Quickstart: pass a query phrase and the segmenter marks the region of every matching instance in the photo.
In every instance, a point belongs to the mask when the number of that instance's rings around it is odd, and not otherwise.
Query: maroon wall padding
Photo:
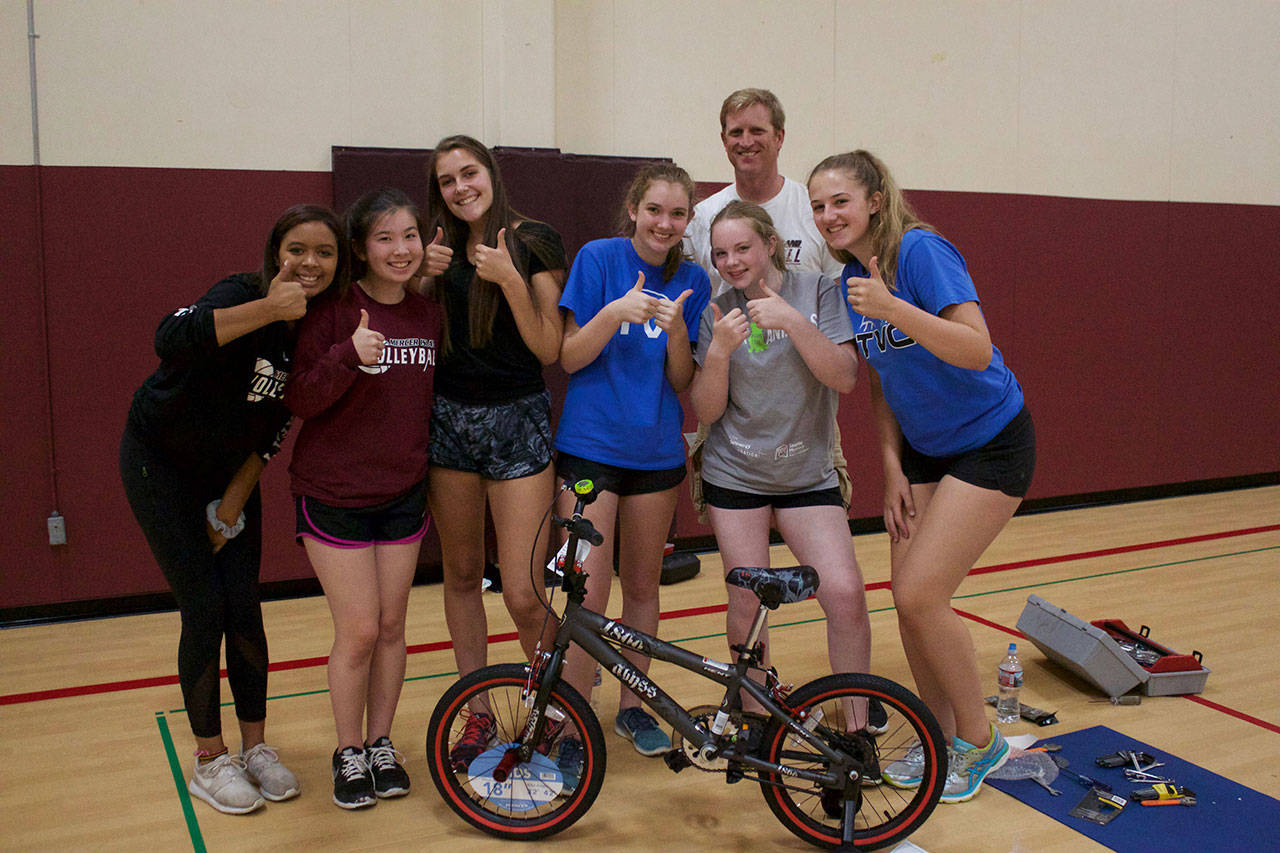
[[[1280,346],[1275,318],[1280,315],[1280,206],[1108,201],[1001,194],[912,191],[911,200],[963,252],[978,288],[994,341],[1020,379],[1036,417],[1040,452],[1031,498],[1043,498],[1280,471]],[[128,510],[118,478],[117,447],[131,395],[157,363],[150,341],[162,315],[199,297],[217,278],[257,267],[266,233],[279,212],[292,203],[332,201],[337,173],[0,166],[0,267],[6,274],[5,311],[0,313],[0,348],[7,368],[0,383],[0,518],[5,519],[0,560],[0,610],[164,591],[165,584]],[[530,152],[507,161],[501,161],[516,206],[560,228],[572,250],[588,238],[611,233],[620,187],[606,186],[588,169],[633,161]],[[880,515],[880,473],[862,366],[859,387],[841,402],[841,425],[855,486],[853,518]],[[286,453],[269,466],[264,482],[267,521],[263,580],[310,577],[305,555],[293,542]],[[69,545],[49,547],[45,519],[56,507],[66,518]],[[676,527],[681,536],[706,535],[682,497]],[[44,245],[49,367],[46,375],[40,245]]]
[[[36,255],[35,167],[0,167],[0,213],[5,223],[6,310],[2,322],[6,369],[0,406],[3,416],[0,451],[5,468],[0,510],[5,526],[0,572],[0,609],[166,591],[167,587],[127,506],[118,471],[119,441],[133,392],[158,364],[152,345],[155,328],[165,313],[195,300],[222,276],[259,267],[266,237],[277,216],[292,203],[332,201],[330,173],[54,167],[41,167],[53,433],[50,437]],[[267,528],[263,565],[264,581],[310,576],[304,553],[291,542],[292,516],[285,465],[275,462],[264,476]],[[45,519],[55,507],[47,453],[51,441],[56,459],[57,508],[66,519],[68,545],[49,547]]]

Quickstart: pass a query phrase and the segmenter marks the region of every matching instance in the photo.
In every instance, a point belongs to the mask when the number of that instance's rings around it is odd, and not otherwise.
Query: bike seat
[[[781,604],[802,601],[815,594],[819,586],[819,576],[811,566],[800,565],[792,567],[775,569],[760,567],[736,567],[726,575],[726,583],[753,591],[764,605],[770,609],[775,609]]]

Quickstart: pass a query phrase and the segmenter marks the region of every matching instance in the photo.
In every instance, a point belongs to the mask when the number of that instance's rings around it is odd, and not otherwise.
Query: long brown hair
[[[696,186],[687,171],[671,162],[655,162],[641,167],[627,190],[619,217],[619,235],[625,237],[633,237],[637,226],[629,214],[638,208],[648,189],[653,183],[661,181],[678,185],[685,190],[688,201],[688,224],[693,221]],[[669,281],[677,272],[681,262],[688,258],[684,253],[682,240],[670,249],[663,263],[662,272],[664,281]]]
[[[428,185],[428,227],[423,240],[428,244],[434,237],[437,227],[443,228],[443,242],[453,250],[455,258],[465,258],[469,226],[450,211],[444,200],[436,170],[437,160],[445,154],[460,149],[472,154],[488,173],[492,189],[492,201],[487,212],[482,242],[488,246],[496,246],[498,232],[506,227],[505,241],[513,262],[536,304],[537,300],[530,278],[524,253],[516,249],[521,243],[540,259],[546,268],[553,271],[563,267],[564,260],[550,240],[541,238],[541,230],[518,235],[513,223],[534,221],[511,207],[498,164],[490,149],[474,138],[462,133],[442,138],[435,147],[426,165]],[[468,333],[471,347],[480,348],[491,343],[500,297],[500,287],[474,274],[468,291]],[[452,350],[448,319],[446,315],[441,351],[447,353]],[[436,297],[447,314],[441,287],[436,287]]]
[[[884,283],[892,290],[896,290],[897,259],[902,238],[908,229],[917,228],[937,233],[933,227],[921,219],[906,199],[886,165],[879,158],[865,150],[859,149],[851,152],[829,156],[811,170],[807,183],[811,184],[814,177],[820,172],[835,171],[843,173],[865,190],[868,197],[877,192],[881,193],[880,209],[871,215],[868,228],[874,257],[878,257],[878,263]],[[856,259],[848,250],[831,249],[833,256],[845,263]]]

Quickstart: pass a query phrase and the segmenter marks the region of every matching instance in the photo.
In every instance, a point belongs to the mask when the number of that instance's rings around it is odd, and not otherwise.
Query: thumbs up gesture
[[[266,300],[271,315],[277,320],[291,321],[301,318],[306,312],[306,293],[302,285],[294,279],[293,259],[287,259],[269,285]]]
[[[610,303],[613,307],[618,323],[626,322],[639,324],[647,322],[650,318],[655,316],[661,300],[644,290],[645,277],[643,271],[639,271],[635,285],[622,296]]]
[[[688,331],[683,319],[683,307],[686,300],[692,293],[692,289],[685,289],[675,301],[666,299],[658,300],[653,317],[655,325],[669,335],[678,330]]]
[[[798,319],[803,319],[797,310],[776,293],[761,278],[760,287],[763,297],[748,300],[747,306],[749,319],[762,329],[786,330]]]
[[[484,280],[492,282],[505,289],[509,287],[524,286],[525,282],[516,269],[506,242],[506,227],[499,230],[496,239],[496,247],[490,247],[482,243],[477,245],[474,250],[474,260],[477,276]]]
[[[748,337],[750,330],[750,324],[747,318],[738,307],[733,309],[723,316],[718,305],[713,302],[711,306],[713,318],[713,337],[709,348],[727,355],[732,354]]]
[[[444,244],[444,236],[442,227],[438,226],[434,237],[426,247],[424,252],[425,256],[424,261],[419,271],[420,274],[429,278],[434,278],[443,274],[452,262],[453,249]]]
[[[385,346],[385,337],[380,333],[369,328],[369,317],[367,309],[360,309],[361,319],[352,337],[357,354],[362,364],[375,364],[381,359]]]
[[[887,319],[896,298],[888,289],[879,270],[877,257],[871,257],[866,278],[851,277],[846,281],[847,291],[847,300],[852,309],[862,315],[875,319]]]

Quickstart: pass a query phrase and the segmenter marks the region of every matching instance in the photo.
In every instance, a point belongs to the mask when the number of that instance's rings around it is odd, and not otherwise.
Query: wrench
[[[1061,792],[1053,788],[1053,787],[1038,776],[1030,776],[1031,780],[1035,782],[1047,791],[1048,791],[1051,796],[1060,796]]]

